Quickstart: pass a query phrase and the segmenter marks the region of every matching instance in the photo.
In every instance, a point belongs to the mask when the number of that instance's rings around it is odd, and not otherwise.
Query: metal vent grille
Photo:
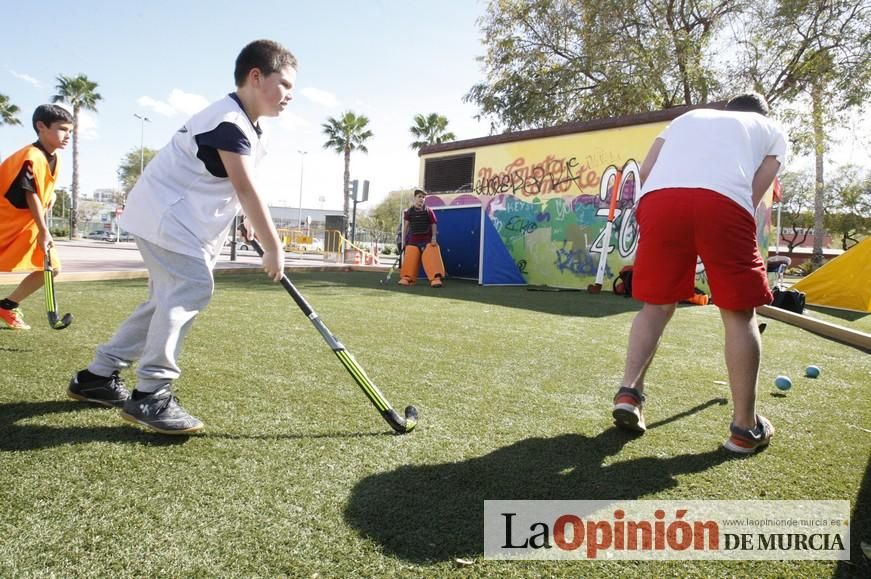
[[[472,190],[474,178],[475,154],[464,155],[429,159],[425,160],[424,177],[424,187],[428,193],[449,193]]]

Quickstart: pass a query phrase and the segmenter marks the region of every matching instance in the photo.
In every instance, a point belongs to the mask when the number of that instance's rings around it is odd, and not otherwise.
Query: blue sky
[[[263,120],[270,134],[270,152],[262,168],[262,186],[269,203],[297,206],[300,193],[301,150],[308,152],[303,161],[303,207],[342,207],[342,158],[322,148],[321,122],[348,109],[370,117],[373,134],[368,155],[356,153],[352,159],[352,177],[371,180],[370,202],[360,209],[371,207],[389,191],[419,184],[419,162],[408,130],[416,113],[439,112],[450,120],[449,128],[462,140],[488,134],[489,123],[475,121],[476,107],[462,102],[463,95],[483,76],[476,58],[484,53],[476,20],[485,10],[486,0],[250,0],[246,2],[218,0],[151,0],[135,3],[101,0],[11,2],[4,10],[4,31],[0,39],[0,92],[21,108],[22,127],[0,126],[0,155],[7,155],[35,138],[28,120],[34,108],[54,95],[57,75],[85,73],[100,86],[98,113],[85,113],[81,133],[81,191],[87,195],[97,188],[117,187],[116,169],[125,153],[139,146],[142,124],[133,113],[147,116],[152,122],[144,124],[144,146],[160,149],[177,129],[197,109],[233,90],[233,64],[238,51],[251,40],[268,37],[284,43],[300,60],[295,99],[280,118]],[[871,119],[856,112],[828,161],[835,163],[871,163]],[[71,183],[71,146],[64,154],[61,185]],[[791,169],[813,166],[811,158],[791,160]]]
[[[463,103],[461,98],[482,75],[475,58],[483,53],[476,22],[486,5],[478,0],[321,0],[316,2],[291,0],[255,0],[230,2],[221,0],[151,0],[135,3],[100,0],[16,2],[4,8],[4,32],[0,37],[0,92],[21,108],[22,127],[0,126],[0,155],[6,156],[34,139],[29,119],[34,108],[54,95],[57,75],[84,73],[99,85],[98,112],[85,114],[80,141],[81,193],[117,186],[116,170],[124,154],[139,146],[142,127],[134,112],[152,119],[144,125],[144,146],[160,149],[193,112],[233,90],[233,64],[238,51],[249,41],[265,37],[284,43],[301,61],[294,101],[280,118],[264,121],[270,136],[269,154],[262,168],[262,183],[268,202],[297,206],[300,192],[300,150],[306,151],[303,168],[303,207],[341,208],[342,157],[324,149],[320,123],[347,110],[368,116],[374,136],[367,153],[352,156],[352,178],[370,179],[372,202],[392,190],[418,184],[418,155],[409,148],[412,119],[415,113],[437,112],[449,117],[449,127],[460,139],[486,135],[489,125],[474,120],[475,106]],[[66,149],[60,184],[70,184],[72,176],[71,145]]]

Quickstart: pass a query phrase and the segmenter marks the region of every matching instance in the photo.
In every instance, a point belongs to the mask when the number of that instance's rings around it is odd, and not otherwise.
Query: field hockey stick
[[[411,432],[417,424],[418,412],[416,408],[410,405],[405,408],[404,417],[400,417],[378,388],[369,378],[363,369],[356,361],[353,356],[329,330],[317,314],[288,278],[286,274],[282,274],[280,282],[298,306],[315,327],[366,395],[390,426],[399,434]],[[262,257],[264,253],[263,248],[256,239],[251,239],[250,243],[257,253]]]
[[[389,283],[392,276],[395,271],[402,266],[402,259],[403,253],[402,249],[398,249],[399,254],[397,259],[391,267],[387,273],[384,279],[380,280],[380,284],[384,285]]]
[[[395,261],[393,263],[387,271],[387,275],[381,280],[378,281],[383,285],[387,283],[390,283],[390,279],[397,267],[402,267],[402,249],[399,252],[399,258]]]
[[[45,307],[49,324],[53,330],[61,330],[69,326],[73,321],[73,316],[69,313],[64,314],[63,318],[58,320],[57,304],[54,286],[54,277],[49,252],[46,252],[44,263],[44,283]]]
[[[622,175],[622,171],[615,171],[614,184],[611,196],[607,223],[606,223],[602,240],[602,248],[597,271],[595,284],[587,285],[588,292],[596,294],[600,293],[602,289],[607,262],[608,252],[615,214],[618,194]]]

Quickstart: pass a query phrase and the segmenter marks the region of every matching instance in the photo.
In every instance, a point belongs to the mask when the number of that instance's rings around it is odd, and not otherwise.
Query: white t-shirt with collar
[[[203,147],[202,138],[219,133],[229,124],[230,134],[235,133],[238,141],[218,148],[250,155],[255,166],[265,153],[258,127],[251,122],[235,95],[228,95],[191,117],[149,164],[131,191],[119,222],[128,232],[167,250],[212,261],[219,254],[233,221],[241,207],[234,189],[214,148]]]
[[[656,161],[641,190],[639,201],[646,193],[665,188],[703,188],[717,192],[735,201],[752,215],[756,215],[752,200],[752,181],[756,171],[767,156],[775,156],[783,169],[786,160],[787,144],[783,131],[778,123],[758,113],[705,109],[698,109],[688,112],[675,119],[659,136],[664,142]]]

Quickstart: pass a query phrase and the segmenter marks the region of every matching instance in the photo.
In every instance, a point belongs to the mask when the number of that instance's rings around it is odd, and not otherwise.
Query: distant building
[[[121,194],[121,191],[115,189],[103,188],[101,189],[95,189],[92,194],[91,199],[98,202],[114,204]]]
[[[324,227],[327,221],[327,217],[343,217],[343,210],[338,210],[307,208],[303,207],[301,211],[299,207],[269,206],[269,211],[271,216],[277,227],[282,228],[292,228],[299,227],[299,221],[301,216],[303,227],[308,226],[315,229],[319,229]]]

